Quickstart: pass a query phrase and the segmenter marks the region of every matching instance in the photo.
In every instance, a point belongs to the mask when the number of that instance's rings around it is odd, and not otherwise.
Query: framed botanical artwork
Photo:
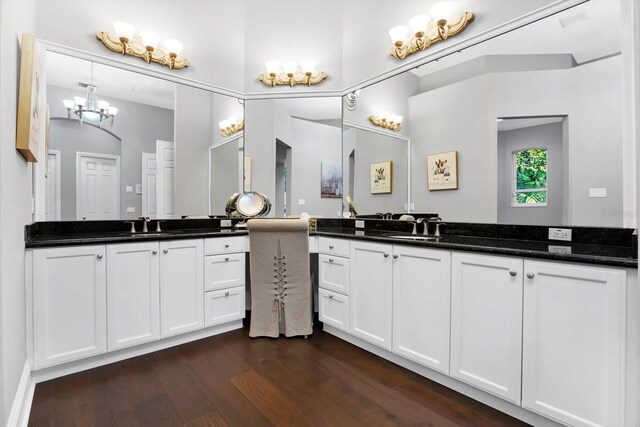
[[[32,35],[23,34],[21,45],[20,75],[18,101],[16,137],[16,148],[28,162],[37,162],[38,149],[41,131],[41,126],[44,116],[44,100],[43,73],[38,54],[36,40]]]
[[[337,164],[326,162],[321,162],[321,198],[342,198],[342,167]]]
[[[458,178],[457,155],[457,150],[448,152],[433,154],[427,156],[427,184],[428,190],[439,190],[458,189]]]
[[[372,163],[370,166],[370,188],[372,194],[377,194],[392,193],[392,161],[383,161],[385,162]]]

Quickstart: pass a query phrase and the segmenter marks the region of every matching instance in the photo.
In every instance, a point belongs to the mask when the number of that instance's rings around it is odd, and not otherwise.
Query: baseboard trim
[[[11,409],[7,423],[7,427],[22,427],[27,426],[35,388],[35,384],[31,372],[31,365],[27,359],[25,363]]]
[[[471,398],[495,409],[534,426],[539,427],[558,427],[563,425],[533,412],[529,411],[470,385],[433,370],[361,339],[353,336],[348,333],[334,327],[324,324],[323,330],[328,333],[389,361],[411,371]]]

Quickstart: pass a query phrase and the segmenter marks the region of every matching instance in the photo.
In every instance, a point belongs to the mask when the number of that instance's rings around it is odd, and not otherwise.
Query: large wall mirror
[[[270,216],[281,217],[297,216],[304,212],[314,216],[335,217],[341,215],[343,186],[342,179],[342,118],[341,99],[337,97],[307,98],[246,100],[245,189],[265,194],[273,202]]]
[[[635,171],[624,167],[625,149],[623,142],[623,69],[621,46],[620,3],[613,1],[591,0],[544,19],[363,89],[357,94],[344,99],[345,134],[351,123],[379,130],[367,119],[383,110],[403,117],[401,130],[384,132],[409,139],[411,144],[410,197],[414,212],[437,212],[444,220],[466,222],[590,226],[635,226],[635,208],[623,196],[623,189],[635,185]],[[380,195],[363,194],[355,187],[353,197],[360,214],[381,212],[380,205],[369,205],[366,198]],[[452,175],[445,179],[444,174],[457,169],[457,183]],[[402,208],[395,203],[384,210],[398,211]],[[399,170],[394,166],[394,179]]]
[[[224,215],[224,205],[230,195],[242,189],[243,165],[243,132],[232,135],[222,134],[219,122],[234,117],[241,121],[244,115],[244,105],[239,99],[54,52],[46,51],[47,101],[50,113],[49,136],[45,197],[45,220],[105,220],[134,219],[140,216],[156,218],[177,218],[188,216]],[[89,86],[95,87],[95,96],[109,114],[117,110],[115,115],[100,122],[85,108],[82,123],[77,112],[79,104],[86,103]]]

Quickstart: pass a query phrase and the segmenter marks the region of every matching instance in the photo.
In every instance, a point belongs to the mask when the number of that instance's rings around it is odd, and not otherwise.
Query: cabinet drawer
[[[245,285],[245,252],[239,253],[205,256],[205,291],[207,291]]]
[[[349,257],[349,240],[343,239],[336,239],[332,238],[320,237],[318,243],[318,252],[328,254]]]
[[[205,292],[205,327],[226,323],[235,320],[243,319],[245,316],[245,286],[239,286],[227,289]]]
[[[348,331],[349,313],[349,297],[335,292],[324,289],[319,289],[319,320],[324,323],[345,331]]]
[[[222,237],[205,239],[205,255],[217,254],[220,253],[243,252],[247,252],[246,241],[246,236],[235,236],[231,237]]]
[[[345,295],[349,295],[349,260],[348,258],[331,255],[321,254],[319,256],[319,287],[341,293]]]

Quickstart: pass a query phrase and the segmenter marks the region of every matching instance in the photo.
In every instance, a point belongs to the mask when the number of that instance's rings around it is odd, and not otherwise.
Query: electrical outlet
[[[231,223],[232,223],[230,219],[222,219],[220,222],[221,227],[231,227]]]
[[[133,192],[133,187],[131,186],[126,186],[125,189],[125,191],[129,193]]]
[[[572,237],[571,236],[572,230],[570,229],[556,228],[549,228],[548,240],[552,240],[571,241]]]
[[[127,213],[135,213],[136,209],[135,211],[135,207],[127,207],[126,210]]]
[[[570,254],[571,254],[571,247],[569,246],[563,246],[549,245],[547,250],[551,253]]]
[[[364,220],[356,220],[355,223],[355,228],[365,228],[365,224]]]

